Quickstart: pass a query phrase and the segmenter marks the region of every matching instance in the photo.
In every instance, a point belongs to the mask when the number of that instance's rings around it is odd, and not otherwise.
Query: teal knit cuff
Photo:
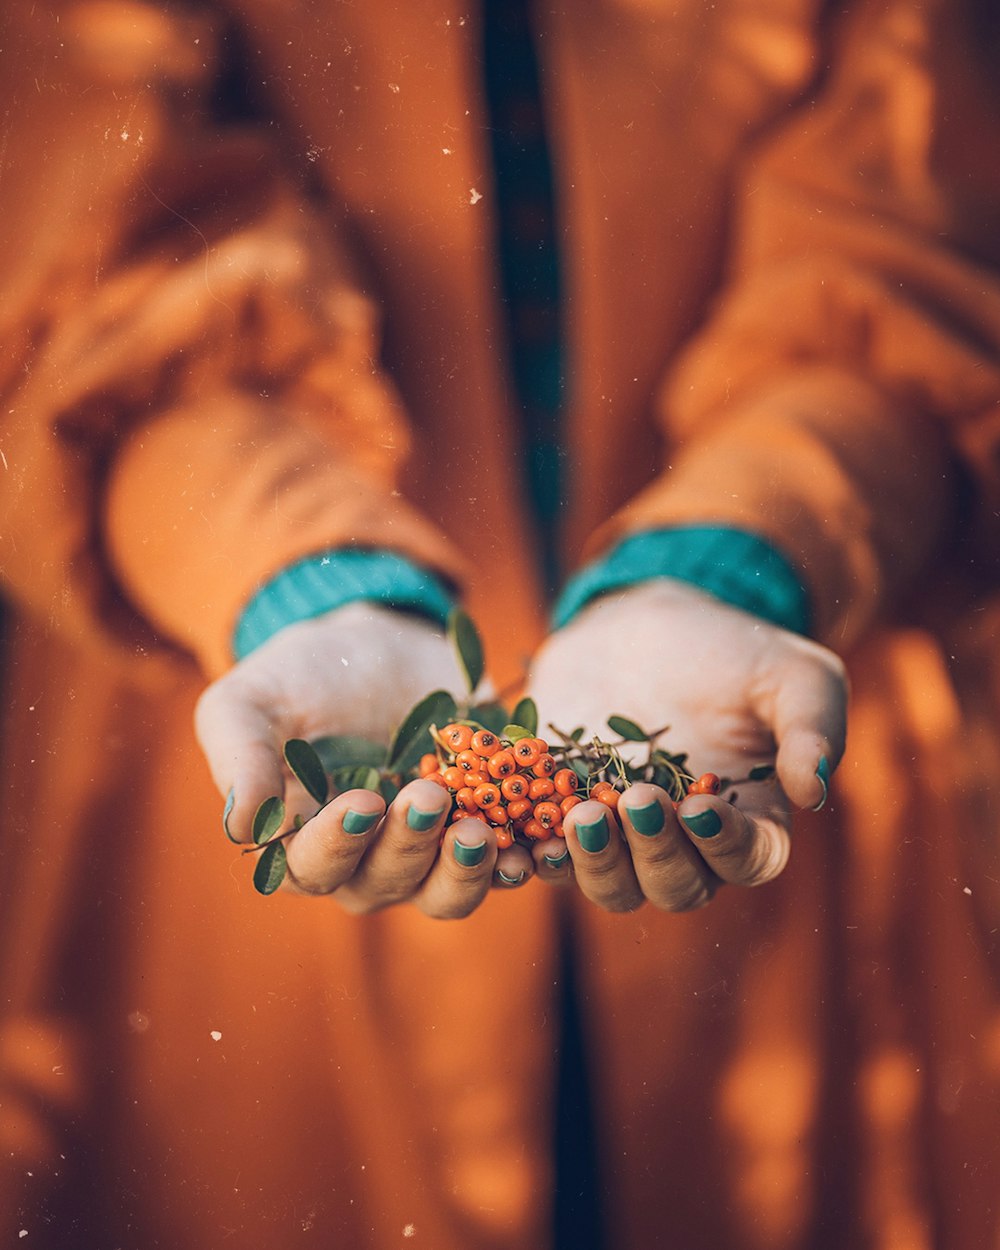
[[[442,582],[435,576],[392,551],[352,549],[335,550],[303,559],[281,571],[258,591],[241,614],[234,633],[233,650],[238,659],[244,658],[286,625],[315,617],[352,602],[363,600],[418,613],[444,626],[454,601]]]
[[[716,526],[696,526],[645,531],[628,537],[602,559],[584,568],[568,582],[555,607],[552,624],[558,629],[569,623],[588,603],[599,596],[656,577],[668,577],[692,584],[727,603],[799,634],[809,634],[810,612],[807,593],[787,559],[766,541],[751,532]]]

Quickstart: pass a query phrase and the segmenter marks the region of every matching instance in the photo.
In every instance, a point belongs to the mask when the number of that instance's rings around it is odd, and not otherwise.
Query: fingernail
[[[830,776],[830,768],[828,760],[824,753],[820,758],[815,773],[823,788],[823,792],[819,801],[814,806],[812,810],[817,811],[821,810],[827,801]]]
[[[664,825],[664,815],[662,806],[654,800],[648,804],[641,807],[631,807],[625,804],[625,810],[632,825],[638,833],[644,836],[652,836],[660,832]]]
[[[710,808],[692,815],[682,815],[683,822],[695,836],[701,839],[708,839],[717,835],[722,827],[722,819],[714,809]]]
[[[343,819],[343,827],[345,832],[351,835],[361,835],[369,831],[379,818],[380,813],[364,813],[349,809]]]
[[[411,804],[408,810],[406,819],[408,827],[418,832],[424,832],[430,829],[442,816],[442,810],[431,812],[423,812]]]
[[[486,855],[487,843],[485,839],[478,844],[472,846],[464,844],[456,838],[453,847],[454,857],[459,864],[465,867],[471,867],[476,866],[482,862]]]
[[[237,840],[233,836],[228,827],[228,819],[233,809],[235,800],[234,789],[231,788],[227,796],[224,807],[222,822],[224,831],[229,840],[235,843]]]
[[[512,886],[519,885],[524,878],[524,873],[523,869],[516,877],[509,877],[502,869],[497,869],[497,875],[504,884]]]
[[[565,850],[557,857],[553,857],[546,855],[543,857],[546,863],[550,865],[553,869],[558,869],[565,865],[569,858],[569,851]]]
[[[610,834],[607,822],[604,816],[600,816],[594,821],[589,823],[579,822],[574,825],[578,840],[582,848],[589,853],[597,853],[601,851],[607,846]]]

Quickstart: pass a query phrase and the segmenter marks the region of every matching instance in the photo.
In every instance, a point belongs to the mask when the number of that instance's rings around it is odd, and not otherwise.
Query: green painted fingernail
[[[625,804],[625,810],[632,825],[638,833],[644,836],[651,836],[660,832],[663,828],[665,819],[663,809],[657,801],[654,800],[648,804],[641,807],[631,807]]]
[[[511,886],[515,886],[520,884],[524,878],[525,874],[523,870],[515,877],[509,877],[503,870],[497,869],[497,875],[504,884]]]
[[[349,809],[343,819],[343,827],[345,832],[351,835],[361,835],[369,831],[379,818],[379,813],[363,813]]]
[[[685,824],[695,836],[701,839],[709,839],[717,835],[722,827],[722,819],[714,809],[710,808],[692,815],[681,815]]]
[[[231,842],[237,842],[228,828],[228,819],[233,809],[235,800],[234,789],[231,788],[227,796],[225,803],[222,820],[224,832]]]
[[[476,866],[482,862],[486,855],[487,843],[485,839],[480,843],[473,846],[468,846],[456,840],[453,845],[454,857],[459,864],[466,867]]]
[[[555,869],[561,868],[569,860],[569,851],[565,850],[557,857],[552,857],[546,854],[544,857],[545,862]]]
[[[441,810],[434,812],[423,812],[411,804],[408,810],[406,819],[408,827],[418,832],[426,832],[440,819],[443,814]]]
[[[595,821],[588,823],[579,822],[574,825],[578,840],[582,848],[589,853],[593,854],[601,851],[608,845],[610,834],[607,822],[604,816],[600,816]]]
[[[825,754],[820,757],[815,773],[823,788],[823,792],[819,801],[814,806],[812,810],[817,811],[821,810],[827,801],[830,776],[830,767],[828,759]]]

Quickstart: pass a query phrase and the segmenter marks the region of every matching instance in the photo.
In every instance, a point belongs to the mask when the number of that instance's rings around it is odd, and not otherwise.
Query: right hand
[[[387,812],[383,798],[368,790],[353,790],[338,795],[321,810],[286,768],[282,751],[285,740],[347,733],[385,742],[412,706],[433,689],[461,690],[465,685],[451,646],[438,628],[414,617],[359,601],[311,620],[286,626],[205,690],[196,707],[196,732],[217,786],[227,801],[226,829],[235,840],[250,843],[253,817],[260,803],[273,794],[284,798],[290,827],[295,813],[307,819],[302,829],[284,838],[289,870],[283,887],[299,893],[332,895],[351,913],[371,912],[407,900],[437,919],[469,915],[484,899],[492,885],[522,884],[534,873],[531,857],[518,846],[498,853],[494,831],[477,820],[453,824],[438,846],[449,806],[447,793],[432,781],[416,780],[406,784]],[[486,840],[479,863],[461,862],[476,858]]]

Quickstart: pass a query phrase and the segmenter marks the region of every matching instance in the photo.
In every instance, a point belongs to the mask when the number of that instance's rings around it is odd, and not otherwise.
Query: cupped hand
[[[793,808],[817,808],[825,802],[829,780],[844,751],[848,686],[843,662],[826,648],[727,605],[684,583],[658,578],[596,601],[543,645],[533,666],[530,686],[543,720],[567,732],[579,725],[608,738],[607,715],[624,715],[650,731],[669,726],[659,743],[672,752],[687,752],[690,772],[742,778],[757,764],[774,763],[777,780],[739,784],[737,804],[707,794],[688,797],[675,809],[663,789],[640,782],[621,795],[616,815],[592,799],[573,808],[564,824],[569,857],[559,862],[560,848],[550,839],[533,848],[539,877],[555,882],[574,876],[585,896],[610,911],[629,911],[648,901],[663,909],[681,911],[706,904],[721,883],[751,886],[770,881],[783,870],[790,852],[789,827]]]
[[[288,869],[283,887],[299,893],[332,895],[350,912],[368,912],[408,900],[432,917],[455,918],[471,913],[493,885],[520,884],[533,874],[532,858],[519,847],[498,853],[494,831],[476,820],[452,824],[440,841],[449,807],[446,793],[436,784],[418,779],[405,786],[387,811],[382,797],[368,790],[353,790],[340,794],[320,810],[285,765],[282,745],[290,738],[313,739],[328,735],[355,735],[385,743],[413,705],[435,688],[459,692],[465,684],[450,644],[436,627],[415,617],[367,603],[355,603],[310,620],[287,626],[206,689],[196,708],[196,732],[219,792],[226,797],[225,829],[235,841],[250,843],[253,817],[263,800],[275,794],[285,800],[289,828],[296,814],[306,820],[301,829],[284,837]]]

